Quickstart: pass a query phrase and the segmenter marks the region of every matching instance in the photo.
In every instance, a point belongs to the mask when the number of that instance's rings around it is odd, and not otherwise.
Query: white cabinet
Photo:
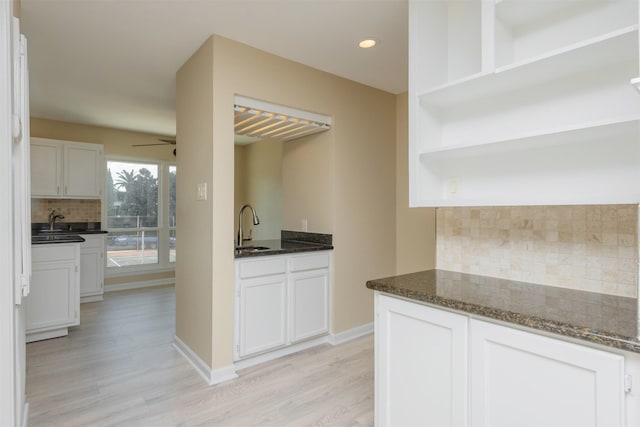
[[[236,301],[235,305],[236,341],[235,356],[236,360],[242,359],[293,345],[329,333],[329,276],[330,256],[326,251],[312,254],[278,255],[241,259],[236,260]]]
[[[81,236],[86,240],[80,246],[80,293],[81,303],[86,302],[98,301],[103,299],[104,267],[104,234],[89,234]]]
[[[102,179],[104,164],[102,152],[104,147],[99,144],[93,144],[62,141],[39,138],[31,138],[32,197],[55,198],[101,198],[103,183]]]
[[[32,271],[31,292],[25,300],[26,326],[27,342],[63,336],[68,334],[68,327],[79,325],[80,279],[80,252],[79,243],[66,244],[32,245]]]
[[[551,426],[624,426],[624,356],[610,353],[481,321],[470,320],[471,351],[470,363],[471,381],[471,426],[511,427],[516,425],[536,427]]]
[[[625,356],[471,318],[464,315],[376,293],[376,368],[376,426],[412,425],[463,426],[625,426],[625,418],[636,419],[638,410],[637,397],[625,398]],[[637,372],[637,359],[630,358],[630,369]]]
[[[381,296],[376,298],[375,344],[376,348],[375,392],[376,426],[466,426],[468,417],[467,390],[467,317],[392,298]]]
[[[240,304],[241,308],[239,315],[240,337],[238,353],[240,357],[275,349],[287,345],[287,334],[286,330],[287,320],[287,286],[285,274],[244,280],[240,283]]]
[[[290,273],[289,278],[290,300],[290,342],[297,342],[329,332],[329,253],[306,255],[289,258]]]
[[[409,140],[410,194],[411,206],[437,206],[636,203],[640,200],[640,187],[631,184],[640,180],[640,96],[630,82],[639,75],[638,22],[638,0],[584,1],[546,0],[475,0],[462,2],[443,0],[411,0],[409,8]]]

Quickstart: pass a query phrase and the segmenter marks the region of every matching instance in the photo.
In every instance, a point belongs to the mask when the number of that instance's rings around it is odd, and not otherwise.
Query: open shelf
[[[561,144],[553,143],[558,135],[544,136],[520,145],[511,144],[469,148],[448,152],[424,154],[420,156],[421,174],[426,180],[418,197],[423,206],[520,205],[626,203],[638,203],[640,199],[640,186],[636,185],[640,180],[640,121],[633,121],[613,125],[599,127],[596,132],[576,131],[570,137],[564,136]]]
[[[578,144],[582,141],[608,141],[616,139],[631,139],[637,136],[640,123],[640,114],[636,117],[610,121],[587,123],[581,125],[545,130],[533,133],[525,134],[511,138],[487,141],[479,141],[473,144],[462,144],[423,150],[419,153],[421,158],[449,159],[497,154],[518,151],[525,151],[532,148],[553,147],[568,144]],[[640,140],[638,142],[640,151]]]
[[[503,0],[468,2],[431,0],[427,2],[410,2],[409,125],[410,202],[412,206],[461,206],[640,203],[640,106],[639,1],[635,0]],[[480,29],[476,24],[480,16]]]
[[[519,63],[497,69],[495,73],[481,74],[455,82],[439,86],[419,94],[421,103],[428,106],[441,107],[460,105],[473,100],[483,98],[490,99],[497,94],[501,94],[518,90],[522,88],[567,76],[577,74],[596,65],[601,67],[638,58],[638,26],[634,25],[535,57]]]

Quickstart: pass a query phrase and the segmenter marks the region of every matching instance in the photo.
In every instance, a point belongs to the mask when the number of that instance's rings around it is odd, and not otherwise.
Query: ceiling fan
[[[174,138],[158,138],[158,141],[161,141],[161,143],[141,144],[134,144],[130,146],[134,147],[154,146],[171,145],[176,145],[176,139]],[[173,154],[175,157],[176,155],[176,150],[174,147]]]

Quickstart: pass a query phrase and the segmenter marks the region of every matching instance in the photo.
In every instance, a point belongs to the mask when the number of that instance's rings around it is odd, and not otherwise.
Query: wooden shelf
[[[592,68],[596,65],[600,67],[638,58],[638,26],[634,25],[587,40],[514,64],[496,69],[494,73],[483,73],[433,88],[418,95],[422,104],[429,107],[442,108],[454,107],[478,99],[489,99],[496,95],[510,92],[533,85],[579,73],[583,70]]]

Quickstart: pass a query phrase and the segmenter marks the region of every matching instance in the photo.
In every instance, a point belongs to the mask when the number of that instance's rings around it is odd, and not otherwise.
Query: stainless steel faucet
[[[54,230],[54,227],[56,219],[64,219],[65,217],[64,215],[55,213],[55,209],[54,209],[49,213],[48,220],[49,230],[52,231]]]
[[[249,239],[245,239],[243,235],[243,213],[246,207],[251,210],[253,218],[253,224],[256,225],[260,224],[260,221],[253,207],[248,204],[244,204],[240,209],[239,213],[238,222],[238,229],[236,243],[236,247],[241,247],[244,240],[251,240]]]

